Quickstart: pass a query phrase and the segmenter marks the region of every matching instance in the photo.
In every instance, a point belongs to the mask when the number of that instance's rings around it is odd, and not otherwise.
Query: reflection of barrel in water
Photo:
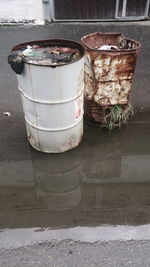
[[[111,135],[107,132],[103,133],[103,138],[102,140],[100,131],[92,131],[92,138],[90,134],[86,137],[88,138],[86,146],[84,149],[84,153],[86,156],[86,158],[84,162],[84,172],[88,183],[89,182],[94,182],[97,178],[99,183],[101,178],[102,179],[115,178],[120,177],[121,169],[121,151],[119,139],[119,135]]]
[[[31,150],[31,154],[34,173],[34,177],[36,186],[37,197],[41,204],[46,205],[49,210],[66,210],[71,209],[76,206],[77,206],[80,201],[81,197],[81,192],[82,172],[81,165],[75,151],[71,151],[67,153],[58,155],[47,155]]]

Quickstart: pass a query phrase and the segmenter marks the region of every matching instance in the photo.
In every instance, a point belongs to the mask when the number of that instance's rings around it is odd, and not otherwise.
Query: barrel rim
[[[30,45],[44,45],[49,44],[56,45],[63,44],[73,48],[79,49],[79,50],[81,53],[81,57],[79,59],[69,62],[59,65],[60,64],[52,65],[50,64],[46,65],[29,62],[23,57],[24,62],[28,64],[36,66],[49,67],[54,68],[63,66],[67,66],[67,65],[75,63],[81,60],[85,55],[85,49],[82,43],[80,42],[69,39],[57,38],[53,38],[49,39],[37,40],[32,41],[24,42],[26,43],[21,43],[13,47],[11,51],[13,52],[21,49],[25,46]]]
[[[141,46],[141,43],[135,40],[127,38],[120,32],[109,32],[105,33],[101,32],[93,32],[95,33],[91,33],[86,35],[81,38],[81,41],[85,47],[89,49],[90,51],[102,53],[113,54],[113,53],[118,54],[123,53],[121,52],[127,53],[134,52],[139,50]],[[85,40],[86,38],[97,34],[102,35],[108,36],[106,35],[121,35],[125,40],[133,42],[138,45],[137,46],[136,48],[129,49],[115,50],[99,50],[95,48],[92,48],[86,44]]]

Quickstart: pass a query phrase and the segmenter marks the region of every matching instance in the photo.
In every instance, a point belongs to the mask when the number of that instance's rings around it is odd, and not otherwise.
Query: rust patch
[[[93,122],[93,120],[96,122],[102,122],[104,121],[105,113],[105,107],[102,108],[102,107],[93,101],[88,101],[86,100],[84,104],[85,110],[85,114],[84,112],[85,119],[89,121],[89,122]]]

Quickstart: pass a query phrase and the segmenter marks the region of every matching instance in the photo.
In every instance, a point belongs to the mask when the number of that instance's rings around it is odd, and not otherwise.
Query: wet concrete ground
[[[86,24],[55,24],[44,26],[22,26],[0,27],[1,46],[0,65],[1,70],[0,75],[0,169],[0,231],[9,228],[13,229],[24,228],[40,228],[59,229],[63,228],[67,229],[80,226],[85,227],[92,227],[108,225],[135,226],[141,226],[150,223],[150,85],[149,65],[150,59],[149,41],[150,29],[150,23],[144,23]],[[94,31],[118,31],[142,43],[141,53],[138,62],[133,86],[132,99],[135,110],[135,115],[128,125],[120,130],[115,130],[111,133],[91,125],[85,124],[84,136],[81,145],[73,150],[59,155],[43,154],[31,148],[27,141],[20,96],[18,91],[16,78],[7,62],[7,56],[12,46],[24,41],[59,37],[79,40],[81,36]],[[11,112],[11,116],[3,115],[7,111]]]

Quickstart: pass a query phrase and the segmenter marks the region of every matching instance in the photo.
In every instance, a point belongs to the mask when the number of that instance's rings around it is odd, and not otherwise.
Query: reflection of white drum
[[[80,201],[81,197],[81,185],[83,177],[82,167],[79,156],[76,150],[68,153],[61,154],[57,155],[47,155],[31,150],[31,156],[35,183],[36,187],[37,199],[51,210],[65,210],[70,209],[78,205]]]
[[[78,166],[71,170],[64,170],[63,172],[62,167],[61,167],[50,173],[50,171],[46,173],[46,172],[38,169],[34,169],[34,175],[36,182],[36,186],[37,198],[41,201],[45,203],[48,209],[53,210],[67,210],[77,206],[80,201],[81,197],[81,189],[82,175],[82,171],[80,166]]]
[[[17,75],[18,79],[18,84],[22,99],[24,114],[25,112],[25,117],[28,139],[31,145],[38,150],[51,153],[59,153],[76,147],[81,141],[83,133],[83,101],[84,79],[84,48],[79,44],[75,42],[67,40],[58,40],[55,45],[54,40],[45,41],[47,46],[56,45],[78,48],[82,56],[77,60],[64,65],[46,66],[31,62],[25,62],[23,71],[21,75]],[[36,42],[30,42],[29,45],[36,44]],[[23,47],[25,44],[21,44],[19,48]],[[17,45],[16,47],[12,50],[17,50]],[[44,46],[44,41],[41,42]]]
[[[71,209],[77,206],[79,203],[81,199],[81,187],[79,184],[78,187],[75,188],[70,191],[62,193],[48,193],[44,191],[40,188],[37,188],[37,196],[39,200],[40,198],[40,202],[42,202],[47,206],[48,210],[55,211],[62,211]]]

